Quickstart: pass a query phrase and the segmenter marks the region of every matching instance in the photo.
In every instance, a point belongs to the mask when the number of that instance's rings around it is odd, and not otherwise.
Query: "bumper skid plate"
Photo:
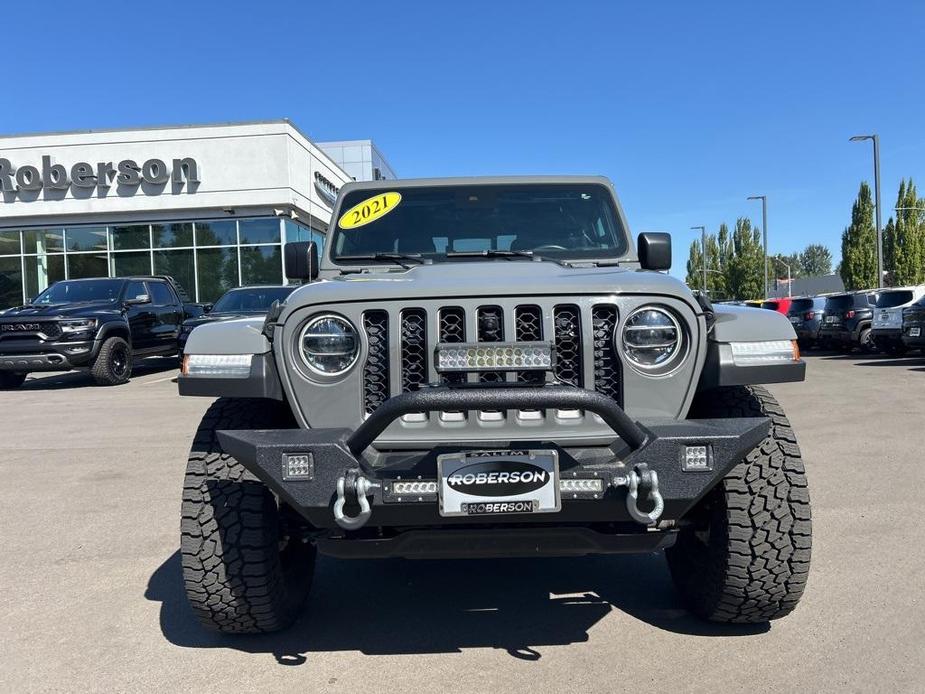
[[[448,542],[444,552],[454,555],[453,543],[468,547],[467,556],[486,556],[523,541],[535,551],[572,554],[640,550],[640,543],[653,550],[665,545],[665,537],[645,541],[635,536],[659,519],[659,528],[671,527],[768,434],[771,425],[766,418],[632,421],[614,400],[591,391],[567,386],[538,387],[430,388],[403,394],[388,400],[356,430],[342,429],[231,430],[217,432],[223,448],[318,530],[335,531],[318,541],[320,550],[341,555],[359,552],[363,556],[431,556],[441,536]],[[409,412],[526,408],[582,409],[599,415],[617,434],[609,447],[574,449],[559,447],[553,440],[494,442],[477,446],[449,445],[417,453],[368,452],[376,438],[393,420]],[[562,508],[554,513],[448,517],[440,515],[435,485],[439,485],[437,459],[443,454],[490,449],[548,449],[557,453]],[[625,524],[628,528],[625,540],[591,530],[599,524]],[[365,526],[379,529],[375,538],[352,533],[351,550],[343,549],[343,531],[355,531]],[[403,482],[408,492],[400,496],[394,492]],[[602,480],[585,488],[581,480]],[[507,526],[501,534],[498,523]]]

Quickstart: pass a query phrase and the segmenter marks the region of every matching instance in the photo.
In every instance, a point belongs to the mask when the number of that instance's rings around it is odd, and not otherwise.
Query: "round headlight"
[[[622,333],[623,353],[634,366],[652,375],[661,375],[670,371],[677,366],[684,354],[684,333],[678,321],[672,313],[660,307],[646,306],[632,312],[624,324]]]
[[[342,374],[351,368],[357,359],[359,351],[359,340],[355,327],[347,320],[337,315],[327,314],[312,318],[304,328],[300,337],[300,350],[303,360],[312,371],[325,376],[334,376]]]

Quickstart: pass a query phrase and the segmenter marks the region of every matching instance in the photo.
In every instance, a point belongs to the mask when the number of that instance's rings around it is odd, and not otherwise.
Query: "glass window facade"
[[[248,284],[284,284],[281,243],[297,240],[313,240],[323,249],[325,238],[323,231],[309,228],[289,219],[263,217],[103,226],[77,225],[56,228],[0,230],[0,310],[22,304],[58,280],[92,277],[162,274],[173,276],[190,297],[200,302],[215,302],[227,289]]]

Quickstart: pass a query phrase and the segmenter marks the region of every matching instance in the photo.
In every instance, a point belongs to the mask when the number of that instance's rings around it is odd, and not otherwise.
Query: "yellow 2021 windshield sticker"
[[[401,194],[394,191],[380,193],[364,200],[350,208],[339,217],[338,226],[342,229],[352,229],[360,227],[379,219],[393,210],[398,206],[401,200]]]

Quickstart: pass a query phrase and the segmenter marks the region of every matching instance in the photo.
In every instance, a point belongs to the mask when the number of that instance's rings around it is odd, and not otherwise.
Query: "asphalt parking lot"
[[[925,417],[925,357],[809,356],[808,382],[774,387],[799,436],[809,474],[815,526],[813,566],[807,595],[794,615],[770,625],[735,627],[706,624],[689,616],[678,602],[661,555],[550,560],[410,561],[319,561],[312,597],[303,618],[287,633],[258,637],[231,638],[205,633],[195,624],[182,592],[178,550],[180,490],[187,448],[208,400],[177,397],[172,361],[145,366],[129,385],[98,389],[81,373],[31,377],[19,391],[1,393],[3,455],[0,459],[0,587],[0,691],[435,691],[689,691],[772,690],[925,691],[925,523],[922,519],[925,467],[922,452]]]

